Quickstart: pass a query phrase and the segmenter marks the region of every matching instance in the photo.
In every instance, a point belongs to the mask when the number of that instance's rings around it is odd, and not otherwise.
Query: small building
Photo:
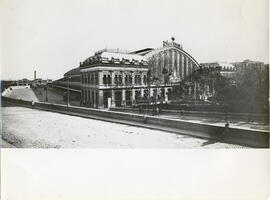
[[[52,83],[52,81],[53,80],[49,79],[36,78],[35,80],[31,81],[32,87],[43,87],[47,85],[48,84]]]
[[[22,79],[17,81],[16,84],[19,86],[26,86],[30,85],[31,81],[25,78]]]

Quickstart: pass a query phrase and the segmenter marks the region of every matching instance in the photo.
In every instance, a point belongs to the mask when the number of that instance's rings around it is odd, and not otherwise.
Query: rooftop
[[[78,67],[76,68],[74,68],[65,73],[64,76],[67,76],[80,74],[80,68]]]

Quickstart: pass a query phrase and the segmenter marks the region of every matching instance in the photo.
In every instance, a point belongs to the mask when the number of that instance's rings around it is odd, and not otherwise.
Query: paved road
[[[56,113],[20,107],[3,107],[3,139],[16,146],[16,147],[29,148],[112,148],[244,148],[241,146],[222,143],[175,134],[162,131],[126,125],[103,121],[72,116]]]

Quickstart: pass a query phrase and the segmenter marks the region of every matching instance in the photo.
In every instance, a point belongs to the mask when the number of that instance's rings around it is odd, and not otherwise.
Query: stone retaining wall
[[[197,123],[180,120],[168,119],[159,117],[151,116],[146,116],[138,114],[113,111],[101,110],[97,109],[80,107],[55,104],[39,102],[32,102],[23,100],[11,99],[6,97],[2,97],[3,102],[13,103],[32,108],[39,109],[39,108],[51,111],[58,112],[65,111],[65,112],[88,115],[93,115],[103,117],[108,121],[113,120],[121,120],[121,123],[125,122],[127,125],[131,122],[136,122],[142,126],[145,124],[149,125],[153,125],[152,128],[166,130],[182,134],[199,137],[218,140],[225,142],[244,145],[255,147],[264,148],[269,148],[269,132],[265,131],[249,130],[237,128],[227,128],[220,126],[205,124],[201,123]]]

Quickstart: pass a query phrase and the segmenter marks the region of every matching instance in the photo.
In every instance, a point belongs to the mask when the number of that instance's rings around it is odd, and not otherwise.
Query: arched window
[[[143,77],[143,83],[146,84],[147,84],[147,76],[145,74]]]
[[[138,84],[141,85],[142,84],[141,81],[141,75],[138,75]]]
[[[122,77],[123,76],[119,75],[118,82],[120,84],[122,84]]]
[[[127,86],[129,81],[128,80],[128,75],[126,75],[125,78],[125,83]]]
[[[103,75],[103,84],[107,84],[107,80],[106,75]]]
[[[132,84],[132,77],[133,76],[129,75],[129,79],[128,83],[131,84]]]
[[[118,77],[119,76],[115,75],[114,82],[114,84],[118,84]]]
[[[109,84],[110,86],[111,82],[111,76],[109,74],[107,77],[107,84]]]

